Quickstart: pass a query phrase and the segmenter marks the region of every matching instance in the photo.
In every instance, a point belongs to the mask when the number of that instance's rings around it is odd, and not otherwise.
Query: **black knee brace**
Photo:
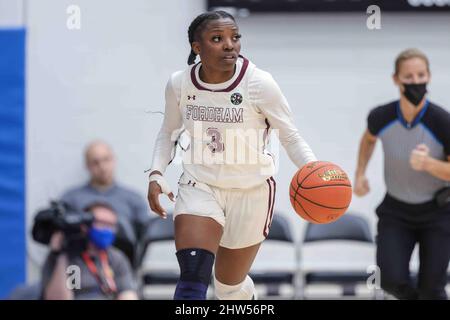
[[[215,257],[213,253],[207,250],[195,248],[190,248],[181,250],[176,253],[177,258],[180,268],[180,278],[177,284],[174,296],[174,300],[201,300],[206,298],[207,289],[211,279],[211,275]]]

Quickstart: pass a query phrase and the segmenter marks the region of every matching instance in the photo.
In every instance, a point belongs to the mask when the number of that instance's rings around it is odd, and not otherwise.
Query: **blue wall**
[[[12,288],[21,283],[25,282],[26,270],[25,207],[25,33],[25,29],[0,29],[0,298],[4,298]]]

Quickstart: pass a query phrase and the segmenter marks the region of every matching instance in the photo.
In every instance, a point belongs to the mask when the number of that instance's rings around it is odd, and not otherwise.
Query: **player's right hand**
[[[370,190],[369,184],[368,180],[365,175],[357,175],[355,179],[354,188],[354,192],[357,196],[361,197],[367,194]]]
[[[168,184],[164,181],[151,180],[149,183],[148,192],[147,196],[151,210],[157,214],[161,217],[165,219],[167,218],[167,213],[165,209],[161,205],[159,199],[159,195],[164,191],[167,195],[171,201],[175,202],[174,196],[166,184]],[[161,175],[161,179],[165,179],[162,177]],[[160,185],[163,184],[163,186]]]

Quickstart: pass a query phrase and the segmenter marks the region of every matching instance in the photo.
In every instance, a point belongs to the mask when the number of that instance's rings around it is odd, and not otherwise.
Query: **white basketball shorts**
[[[174,213],[173,217],[182,214],[189,214],[211,218],[218,222],[223,228],[223,234],[221,239],[220,246],[232,249],[245,248],[260,243],[267,237],[273,216],[274,205],[276,186],[275,180],[271,177],[261,184],[255,187],[247,189],[222,189],[196,181],[193,177],[185,171],[180,178]]]

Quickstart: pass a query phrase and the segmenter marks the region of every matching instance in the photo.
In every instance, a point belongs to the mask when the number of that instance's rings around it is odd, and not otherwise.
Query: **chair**
[[[363,217],[348,212],[335,222],[328,224],[314,224],[308,223],[302,245],[304,246],[314,242],[322,242],[339,240],[352,241],[362,243],[373,244],[374,242],[368,223]],[[369,275],[364,271],[310,271],[308,272],[300,271],[302,274],[298,277],[301,282],[297,287],[299,291],[296,295],[297,298],[303,298],[303,291],[306,286],[311,284],[326,283],[330,283],[337,284],[343,287],[343,296],[355,295],[355,287],[357,283],[366,282]],[[298,256],[300,256],[300,245],[299,250]]]
[[[303,243],[318,241],[337,240],[343,240],[373,243],[373,238],[368,223],[363,217],[351,213],[347,213],[333,223],[325,224],[308,224],[304,238]]]
[[[251,270],[250,275],[255,284],[262,284],[266,285],[268,289],[267,294],[270,295],[279,295],[279,289],[280,285],[285,284],[293,285],[296,272],[296,270],[286,271],[260,270],[262,271]],[[264,243],[279,242],[291,245],[295,250],[295,244],[289,222],[281,213],[275,211],[268,236]],[[298,260],[295,256],[296,268]]]
[[[137,260],[138,250],[138,242],[135,233],[134,229],[129,220],[123,219],[119,219],[118,224],[118,228],[115,240],[113,246],[122,251],[128,259],[134,271],[136,271],[139,265]]]
[[[152,245],[158,242],[169,241],[174,241],[174,226],[172,214],[168,214],[167,219],[163,219],[156,217],[151,220],[147,229],[143,237],[143,243],[142,250],[139,255],[139,265],[142,265],[142,263],[148,248]],[[144,285],[155,284],[176,284],[179,277],[179,272],[163,271],[159,271],[155,272],[145,272],[142,276],[142,278]]]

